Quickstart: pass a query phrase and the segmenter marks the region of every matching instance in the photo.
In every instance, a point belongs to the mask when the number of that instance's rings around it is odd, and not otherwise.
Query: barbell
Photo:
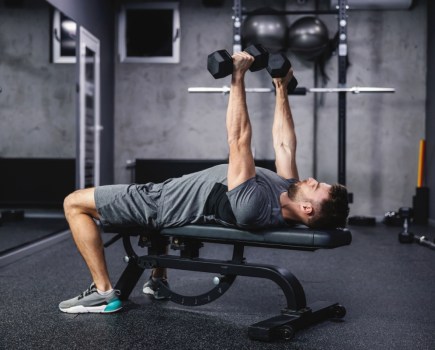
[[[396,88],[382,87],[363,87],[355,86],[353,87],[322,88],[311,88],[299,87],[294,90],[290,95],[305,95],[308,93],[339,93],[341,92],[357,94],[364,93],[394,93]],[[231,89],[227,85],[222,87],[189,87],[188,90],[189,93],[217,93],[228,94]],[[270,93],[275,92],[275,88],[247,88],[244,90],[248,93]]]

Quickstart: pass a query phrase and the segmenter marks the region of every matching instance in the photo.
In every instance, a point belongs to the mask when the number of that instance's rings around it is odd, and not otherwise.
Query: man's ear
[[[301,202],[300,204],[300,208],[303,213],[308,216],[313,214],[313,207],[311,203],[309,202]]]

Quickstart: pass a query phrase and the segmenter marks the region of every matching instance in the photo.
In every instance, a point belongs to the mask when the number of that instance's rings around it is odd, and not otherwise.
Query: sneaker
[[[82,293],[78,296],[74,298],[61,302],[59,306],[60,311],[68,313],[110,313],[118,311],[122,308],[122,304],[118,297],[120,293],[118,290],[114,290],[107,295],[103,295],[99,294],[96,287],[94,283],[92,283],[89,288]]]
[[[154,298],[158,300],[167,299],[167,297],[160,294],[159,295],[158,286],[158,282],[151,277],[150,277],[148,281],[144,284],[143,289],[143,293],[147,295],[152,295]],[[160,279],[161,283],[163,283],[168,289],[169,285],[166,279]]]

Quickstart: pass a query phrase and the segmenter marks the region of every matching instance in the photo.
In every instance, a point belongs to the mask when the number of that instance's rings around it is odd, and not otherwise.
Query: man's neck
[[[290,199],[287,194],[287,192],[283,192],[280,196],[281,213],[285,221],[293,221],[301,223],[303,223],[303,221],[299,214],[298,207],[298,205],[292,201]]]

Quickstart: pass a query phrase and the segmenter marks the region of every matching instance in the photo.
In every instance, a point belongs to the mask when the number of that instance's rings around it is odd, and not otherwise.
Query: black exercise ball
[[[327,48],[329,44],[328,30],[324,23],[319,19],[315,17],[302,17],[293,23],[288,30],[288,47],[292,52],[306,60],[314,60],[321,55]]]
[[[255,14],[255,12],[261,13],[262,12],[279,12],[270,8],[262,8],[254,11],[254,14],[248,16],[244,21],[242,27],[242,43],[244,47],[254,44],[261,44],[271,52],[285,50],[287,43],[287,25],[286,16],[277,14],[269,15]]]

